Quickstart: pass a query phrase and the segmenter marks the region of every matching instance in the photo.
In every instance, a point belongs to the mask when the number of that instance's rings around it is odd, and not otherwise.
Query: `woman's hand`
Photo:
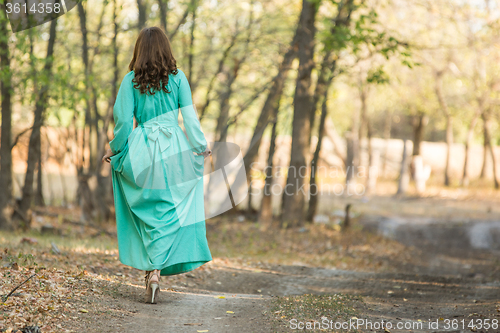
[[[204,158],[205,158],[211,155],[212,155],[212,151],[207,147],[205,151],[206,152],[204,152],[200,154],[204,156]]]
[[[108,149],[105,155],[103,156],[102,161],[103,163],[106,162],[110,163],[111,161],[110,157],[114,155],[113,154],[111,150],[112,149]]]

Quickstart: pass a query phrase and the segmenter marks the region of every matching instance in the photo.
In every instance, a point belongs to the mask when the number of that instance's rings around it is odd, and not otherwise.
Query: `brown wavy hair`
[[[178,72],[175,59],[173,55],[170,42],[168,38],[161,28],[157,27],[149,27],[141,30],[135,45],[133,57],[129,65],[129,70],[134,71],[135,75],[133,80],[134,88],[139,89],[141,93],[148,93],[153,96],[156,91],[162,90],[168,94],[167,86],[169,78],[169,73],[176,75]]]

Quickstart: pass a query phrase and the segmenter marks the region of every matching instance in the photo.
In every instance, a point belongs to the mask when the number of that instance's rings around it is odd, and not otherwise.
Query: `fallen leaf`
[[[80,312],[83,313],[88,313],[88,310],[81,308],[83,309],[79,309]]]
[[[235,313],[232,311],[226,311],[226,313],[231,314]]]
[[[25,237],[21,239],[20,243],[24,243],[35,244],[39,242],[34,238]]]
[[[196,331],[200,333],[205,332],[209,332],[209,330],[198,330]]]
[[[203,324],[201,323],[184,323],[184,325],[189,326],[200,326]]]

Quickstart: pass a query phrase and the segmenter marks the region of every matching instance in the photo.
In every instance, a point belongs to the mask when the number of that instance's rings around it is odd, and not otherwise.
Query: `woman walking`
[[[120,86],[113,112],[115,122],[114,137],[103,160],[111,163],[120,262],[124,264],[145,271],[146,302],[156,303],[159,292],[160,277],[188,272],[212,260],[206,237],[203,191],[203,175],[204,159],[211,154],[192,101],[190,86],[184,73],[177,67],[168,38],[159,27],[143,28],[138,37],[129,69]],[[187,138],[178,122],[179,108],[187,134]],[[138,125],[134,129],[134,117]]]

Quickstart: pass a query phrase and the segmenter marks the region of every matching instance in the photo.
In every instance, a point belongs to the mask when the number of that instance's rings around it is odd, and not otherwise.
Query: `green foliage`
[[[342,1],[338,2],[333,2],[336,7],[336,14],[332,17],[323,17],[321,23],[326,28],[319,32],[319,40],[324,46],[324,51],[332,51],[339,56],[343,50],[349,50],[351,54],[356,55],[361,57],[368,51],[371,55],[380,54],[387,60],[396,55],[400,58],[401,63],[409,68],[413,68],[417,64],[413,61],[409,44],[400,40],[386,31],[379,20],[379,16],[376,10],[367,8],[365,3],[358,4],[348,1]],[[368,76],[368,82],[373,83],[388,83],[389,78],[389,74],[383,71],[383,65],[371,70]]]
[[[28,267],[37,266],[36,260],[35,256],[29,253],[26,253],[20,252],[16,255],[12,253],[7,248],[2,255],[0,257],[4,262],[8,263],[9,266],[16,264],[20,266],[24,266]]]
[[[377,68],[369,70],[368,74],[367,79],[366,79],[368,83],[385,84],[390,82],[390,79],[388,73],[384,70],[383,66],[382,66],[377,67]]]

